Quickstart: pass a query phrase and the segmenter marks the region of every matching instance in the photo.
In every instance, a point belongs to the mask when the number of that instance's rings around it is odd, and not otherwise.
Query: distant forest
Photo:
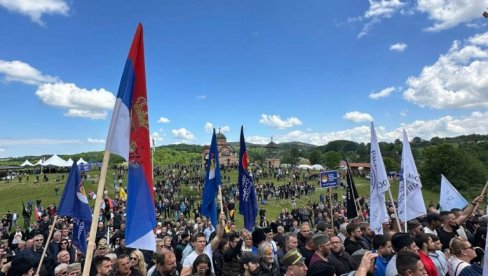
[[[429,140],[424,140],[415,136],[410,143],[415,160],[424,186],[434,191],[439,191],[440,174],[444,174],[458,189],[470,195],[479,194],[483,186],[488,179],[488,135],[481,135],[474,134],[448,138],[441,138],[435,137]],[[369,162],[370,144],[341,140],[336,140],[322,146],[317,146],[297,142],[293,142],[277,144],[276,152],[282,163],[295,165],[306,162],[313,164],[322,164],[332,169],[336,168],[341,160],[347,160],[351,162]],[[186,164],[201,163],[202,146],[195,145],[178,144],[157,147],[154,156],[155,165],[165,166],[173,163]],[[387,171],[399,171],[400,167],[402,151],[402,142],[398,139],[391,143],[381,142],[380,146],[385,165]],[[266,154],[266,146],[247,143],[251,163],[260,164],[265,164]],[[60,156],[65,159],[71,158],[75,161],[81,157],[86,161],[101,162],[103,158],[103,151]],[[27,159],[32,162],[37,162],[41,156],[25,156],[0,160],[0,165],[18,165]],[[114,166],[123,162],[122,158],[112,155],[110,165]],[[238,155],[239,142],[231,142],[230,144]]]

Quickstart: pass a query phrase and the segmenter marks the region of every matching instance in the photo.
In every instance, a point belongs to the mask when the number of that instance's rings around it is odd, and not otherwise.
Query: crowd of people
[[[393,202],[387,202],[390,219],[383,224],[383,234],[372,232],[367,222],[368,214],[368,200],[366,196],[357,199],[360,217],[348,219],[344,200],[335,196],[331,199],[321,196],[319,201],[297,206],[296,198],[309,196],[314,193],[317,182],[308,175],[272,169],[252,172],[257,175],[256,188],[264,201],[289,198],[290,208],[283,208],[277,217],[267,217],[265,208],[261,208],[252,231],[236,228],[236,205],[238,194],[236,184],[229,183],[223,186],[224,209],[218,211],[220,215],[218,225],[212,225],[211,221],[201,215],[199,197],[182,191],[192,191],[201,194],[203,187],[203,170],[197,166],[174,165],[164,169],[160,168],[155,169],[155,207],[157,214],[157,225],[154,230],[156,248],[154,252],[125,247],[125,201],[118,196],[118,189],[122,189],[126,171],[120,168],[116,173],[114,184],[117,195],[112,198],[105,194],[105,207],[99,219],[96,234],[96,244],[91,265],[90,275],[110,276],[115,275],[153,276],[172,275],[281,275],[373,275],[377,276],[410,275],[449,276],[470,275],[482,275],[483,250],[485,246],[488,220],[477,207],[484,200],[483,196],[476,197],[462,210],[440,211],[431,203],[427,215],[408,222],[406,229],[399,229],[393,210]],[[52,204],[43,209],[41,199],[23,206],[24,226],[17,224],[17,212],[8,212],[0,224],[0,276],[34,275],[39,270],[38,275],[74,276],[81,275],[85,260],[84,254],[73,245],[73,218],[59,217],[54,221],[57,207]],[[271,183],[276,177],[289,178],[289,183],[280,187]],[[39,219],[30,223],[32,208],[39,212]],[[52,240],[46,242],[52,227]]]

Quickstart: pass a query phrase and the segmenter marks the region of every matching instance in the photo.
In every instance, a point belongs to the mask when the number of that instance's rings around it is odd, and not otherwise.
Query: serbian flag
[[[73,164],[64,189],[62,197],[59,204],[58,215],[63,216],[68,216],[72,217],[74,226],[73,231],[73,238],[72,240],[74,245],[85,254],[87,249],[86,232],[88,234],[92,219],[92,216],[83,184],[83,179],[80,174],[78,166],[75,161]]]
[[[201,210],[201,214],[211,219],[210,220],[215,228],[217,225],[217,213],[216,200],[217,192],[221,183],[221,178],[219,161],[219,157],[218,146],[217,146],[215,129],[214,128],[206,165],[206,175],[204,183],[204,187],[202,205]]]
[[[107,140],[106,150],[122,157],[128,162],[128,171],[126,229],[125,237],[127,247],[154,251],[156,247],[153,229],[156,225],[154,194],[151,170],[151,151],[148,118],[148,106],[147,102],[143,37],[143,26],[139,24],[130,49],[119,88]]]
[[[247,230],[252,231],[258,211],[255,188],[252,177],[247,170],[249,161],[248,155],[245,143],[243,130],[243,126],[241,126],[240,141],[239,166],[238,186],[239,194],[239,212],[244,218],[244,225]]]

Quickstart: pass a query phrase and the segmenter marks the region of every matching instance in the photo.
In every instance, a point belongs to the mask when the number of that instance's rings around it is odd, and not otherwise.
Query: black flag
[[[347,180],[346,198],[347,208],[347,218],[351,219],[354,218],[358,217],[355,201],[358,197],[358,193],[355,185],[352,173],[349,166],[349,164],[346,160],[347,168],[347,176],[346,174]]]

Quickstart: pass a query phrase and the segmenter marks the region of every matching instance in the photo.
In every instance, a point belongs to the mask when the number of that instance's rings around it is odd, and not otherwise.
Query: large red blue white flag
[[[151,153],[148,116],[148,110],[145,71],[143,32],[142,24],[139,24],[133,40],[120,84],[114,109],[110,128],[107,140],[106,151],[122,156],[129,164],[128,177],[126,219],[126,231],[125,235],[127,247],[150,250],[154,251],[156,247],[153,231],[156,225],[156,220],[154,204],[154,195],[152,175]]]

